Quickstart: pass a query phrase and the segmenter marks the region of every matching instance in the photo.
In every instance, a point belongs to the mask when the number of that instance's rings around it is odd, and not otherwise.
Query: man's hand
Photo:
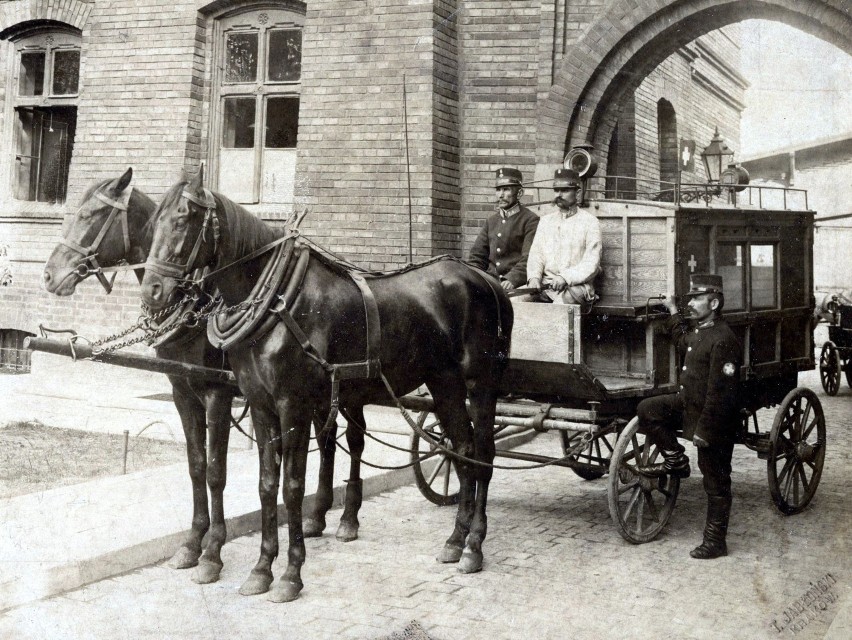
[[[674,294],[668,294],[663,303],[666,307],[671,315],[679,314],[679,311],[676,300]]]
[[[507,291],[511,290],[515,288],[511,281],[507,280],[502,280],[500,284],[501,284],[502,288]]]
[[[693,438],[693,442],[696,447],[702,448],[706,448],[710,446],[708,442],[702,438],[694,434]]]
[[[528,285],[529,288],[539,291],[541,290],[541,280],[538,278],[533,278],[529,280]]]
[[[557,292],[561,292],[565,290],[568,286],[567,282],[564,278],[560,276],[556,276],[553,280],[550,286],[553,290]]]

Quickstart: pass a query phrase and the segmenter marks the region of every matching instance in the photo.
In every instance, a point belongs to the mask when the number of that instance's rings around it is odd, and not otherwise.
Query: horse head
[[[219,247],[219,218],[216,200],[211,192],[203,187],[203,165],[198,173],[188,180],[181,180],[168,191],[154,215],[154,228],[151,248],[146,263],[146,271],[142,283],[142,300],[151,310],[156,311],[168,305],[183,281],[194,269],[212,265],[216,260]]]
[[[120,177],[100,182],[89,189],[84,196],[81,205],[67,226],[62,239],[55,247],[45,266],[42,278],[43,286],[48,292],[61,296],[73,295],[78,283],[91,275],[96,275],[109,294],[112,285],[101,272],[101,268],[114,266],[124,261],[136,263],[145,261],[150,243],[150,233],[146,233],[149,220],[155,209],[153,201],[130,185],[132,178],[132,169],[128,168]]]

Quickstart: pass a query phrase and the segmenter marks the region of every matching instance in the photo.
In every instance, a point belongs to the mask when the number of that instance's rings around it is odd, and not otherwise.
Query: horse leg
[[[336,421],[327,430],[316,421],[315,426],[316,439],[320,453],[320,465],[318,486],[314,506],[313,513],[306,518],[303,524],[304,537],[317,537],[321,536],[326,526],[326,515],[333,503],[333,486],[334,464],[336,448],[337,422]]]
[[[365,421],[362,407],[356,407],[349,410],[347,424],[346,436],[350,454],[350,474],[346,487],[344,512],[341,519],[336,535],[337,540],[344,542],[355,541],[358,536],[359,521],[357,516],[362,503],[363,489],[360,474],[360,467],[364,446]]]
[[[486,506],[488,489],[494,469],[490,466],[475,465],[473,472],[476,483],[474,514],[464,551],[459,566],[459,571],[465,573],[473,573],[481,570],[483,561],[482,544],[486,536],[487,528]],[[473,387],[470,391],[470,411],[474,425],[475,460],[492,464],[495,456],[494,425],[497,393],[492,389]]]
[[[238,591],[243,595],[254,595],[267,592],[273,581],[272,565],[278,553],[277,497],[280,473],[281,451],[281,441],[278,420],[275,413],[265,408],[260,408],[259,403],[247,398],[251,405],[251,414],[254,427],[260,464],[259,485],[259,493],[261,505],[261,528],[262,536],[260,557],[248,577]]]
[[[215,583],[219,578],[223,563],[221,559],[221,549],[226,540],[227,534],[224,512],[223,495],[226,483],[228,446],[230,431],[231,409],[233,393],[225,390],[213,389],[206,394],[207,405],[208,445],[209,457],[207,463],[207,481],[210,492],[212,522],[208,534],[206,544],[193,577],[193,581],[199,584]]]
[[[280,430],[282,437],[283,469],[284,470],[283,493],[284,502],[287,509],[289,541],[287,569],[270,592],[268,599],[273,602],[288,602],[296,599],[303,587],[300,574],[306,555],[302,525],[302,504],[305,492],[305,481],[311,419],[311,411],[304,406],[296,406],[292,400],[286,399],[279,402]]]
[[[434,398],[434,411],[453,445],[455,452],[466,457],[472,457],[474,453],[472,430],[465,405],[466,389],[463,379],[455,373],[444,373],[440,378],[426,383]],[[461,559],[473,516],[475,493],[475,482],[470,463],[458,460],[455,465],[460,484],[459,501],[454,530],[436,560],[445,563],[456,563]]]
[[[202,550],[201,546],[203,538],[210,526],[206,480],[205,411],[203,405],[184,380],[171,379],[173,387],[173,400],[180,417],[185,436],[189,474],[192,483],[193,503],[193,512],[191,528],[184,542],[167,564],[174,569],[184,569],[196,566]]]

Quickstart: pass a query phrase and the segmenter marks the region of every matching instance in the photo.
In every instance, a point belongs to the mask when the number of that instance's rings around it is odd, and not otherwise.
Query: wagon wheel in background
[[[439,506],[446,506],[458,504],[459,496],[459,483],[454,464],[447,454],[440,451],[435,444],[447,449],[453,449],[449,439],[444,433],[437,417],[424,410],[417,416],[417,423],[429,436],[429,440],[424,440],[415,431],[411,440],[411,459],[417,487],[429,501]],[[424,460],[428,454],[433,454]]]
[[[666,525],[672,513],[680,486],[680,478],[668,475],[657,478],[648,478],[638,472],[637,467],[656,463],[661,454],[659,448],[648,440],[645,435],[638,432],[638,418],[634,417],[622,431],[617,439],[610,464],[608,484],[608,500],[611,516],[623,538],[634,544],[652,541]]]
[[[572,471],[582,479],[591,481],[603,477],[608,471],[617,436],[616,432],[608,432],[593,438],[588,444],[586,448],[570,456]],[[583,434],[574,432],[560,431],[563,456],[568,455],[568,451],[579,443]]]
[[[819,364],[820,376],[823,388],[828,395],[835,396],[838,392],[840,384],[841,365],[838,351],[833,342],[827,341],[823,346],[820,357]],[[849,374],[847,371],[847,381],[849,381]]]
[[[819,399],[811,390],[799,387],[787,394],[777,411],[770,434],[770,444],[768,464],[768,480],[771,497],[780,511],[788,515],[798,513],[806,507],[815,493],[820,480],[825,458],[826,442],[825,418]]]

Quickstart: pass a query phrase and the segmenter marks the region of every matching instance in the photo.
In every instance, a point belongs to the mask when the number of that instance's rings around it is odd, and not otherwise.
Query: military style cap
[[[711,293],[723,294],[723,281],[721,275],[709,274],[695,274],[691,276],[690,290],[685,294],[688,296],[696,296]]]
[[[508,167],[497,169],[496,174],[496,186],[497,188],[505,186],[523,186],[522,181],[523,177],[521,172],[517,169]]]
[[[553,188],[556,189],[573,188],[578,189],[581,187],[581,183],[579,175],[576,171],[570,169],[560,168],[555,170]]]

